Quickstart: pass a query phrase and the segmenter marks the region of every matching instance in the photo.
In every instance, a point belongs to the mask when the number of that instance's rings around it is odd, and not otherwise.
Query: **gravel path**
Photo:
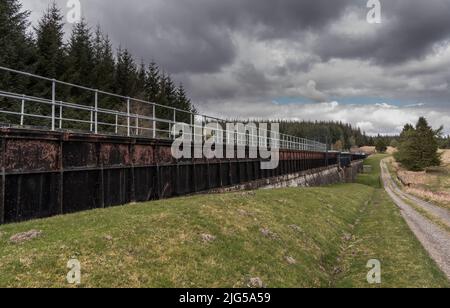
[[[395,203],[400,209],[403,216],[409,226],[421,243],[448,278],[450,281],[450,233],[449,233],[433,223],[433,222],[419,214],[416,210],[408,204],[397,194],[399,189],[391,177],[384,162],[381,162],[382,175],[382,179],[385,189]],[[421,204],[408,198],[422,208],[431,211],[428,205]]]
[[[399,196],[412,202],[424,210],[437,217],[443,223],[450,227],[450,211],[446,209],[425,201],[405,192],[400,189],[396,182],[392,180],[392,190]],[[384,168],[388,168],[385,165]]]

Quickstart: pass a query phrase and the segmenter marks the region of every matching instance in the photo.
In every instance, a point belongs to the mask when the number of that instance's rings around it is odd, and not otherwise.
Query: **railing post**
[[[94,122],[94,126],[95,134],[98,134],[98,90],[96,90],[95,93],[95,107]]]
[[[52,131],[55,131],[55,111],[56,105],[55,107],[56,101],[56,81],[54,78],[52,81],[52,103],[51,128]]]
[[[119,118],[118,114],[116,114],[115,119],[115,134],[118,134],[118,116]]]
[[[90,132],[94,131],[93,130],[93,116],[94,118],[93,114],[93,110],[91,108],[90,115]]]
[[[139,118],[137,115],[135,120],[136,130],[136,135],[139,136]]]
[[[62,104],[60,104],[59,113],[59,128],[62,129],[63,123],[62,124],[63,118],[63,108]]]
[[[22,126],[24,125],[24,121],[25,105],[25,95],[22,95],[21,110],[21,114],[20,125]]]
[[[130,123],[130,99],[128,96],[127,101],[127,136],[129,137],[131,135],[130,130],[131,130]]]
[[[194,142],[195,134],[194,120],[194,116],[191,112],[190,114],[190,133],[191,141]]]
[[[153,138],[156,139],[156,106],[157,105],[153,104]]]
[[[176,118],[176,109],[173,109],[174,113],[173,114],[173,125],[174,127],[177,121]],[[172,132],[170,131],[172,131],[172,127],[168,127],[170,128],[169,136],[170,136]],[[175,139],[175,137],[177,136],[173,135],[173,139]]]

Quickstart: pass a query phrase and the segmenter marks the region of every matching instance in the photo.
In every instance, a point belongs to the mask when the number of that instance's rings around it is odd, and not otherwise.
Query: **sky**
[[[367,6],[367,0],[99,0],[80,0],[83,17],[94,27],[99,24],[117,48],[121,45],[131,51],[139,63],[141,58],[148,62],[154,60],[179,82],[183,82],[195,104],[201,112],[213,116],[230,118],[316,120],[331,120],[351,123],[370,134],[398,134],[406,123],[415,123],[420,116],[425,116],[435,128],[444,125],[446,133],[450,134],[450,0],[381,0],[381,23],[369,23],[366,18],[370,10]],[[51,1],[47,0],[22,0],[24,8],[31,11],[31,21],[35,24]],[[65,14],[69,12],[66,0],[55,0]]]

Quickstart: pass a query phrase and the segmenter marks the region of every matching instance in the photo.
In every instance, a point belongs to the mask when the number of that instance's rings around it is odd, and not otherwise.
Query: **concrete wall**
[[[363,165],[363,160],[358,161],[353,161],[350,166],[341,168],[337,165],[313,169],[280,176],[263,179],[245,184],[211,190],[212,193],[231,192],[236,191],[260,189],[268,189],[292,187],[308,187],[321,186],[339,183],[347,183],[356,181],[356,176],[362,171]]]

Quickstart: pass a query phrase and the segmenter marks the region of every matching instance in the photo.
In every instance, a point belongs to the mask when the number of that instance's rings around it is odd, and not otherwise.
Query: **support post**
[[[20,125],[22,126],[24,125],[24,121],[25,105],[25,95],[22,95],[21,108],[21,112]]]
[[[56,81],[54,78],[52,81],[52,103],[51,128],[52,131],[55,131],[55,120],[56,96]]]
[[[95,105],[94,124],[94,130],[95,134],[98,134],[98,90],[96,90],[95,93]]]
[[[127,135],[128,137],[131,135],[130,118],[130,98],[127,98]]]
[[[175,126],[177,120],[176,119],[176,109],[173,109],[173,126]],[[170,128],[169,136],[172,135],[172,131],[171,133],[172,127],[168,127]],[[174,135],[172,137],[174,140],[176,136]]]
[[[153,103],[153,138],[156,139],[156,107]]]
[[[139,118],[140,117],[136,116],[135,121],[136,131],[136,135],[139,136]]]
[[[63,125],[63,108],[62,104],[60,104],[59,113],[59,128],[62,129]]]
[[[91,110],[90,115],[90,132],[93,132],[93,119],[94,115],[93,114],[93,110]]]

